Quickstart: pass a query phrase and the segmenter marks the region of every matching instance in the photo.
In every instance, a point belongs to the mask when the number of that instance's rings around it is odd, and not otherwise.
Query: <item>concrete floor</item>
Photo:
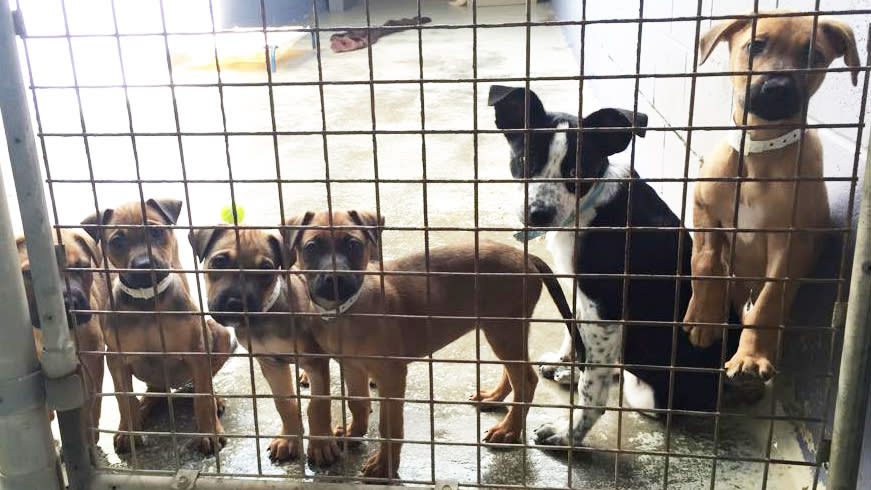
[[[575,453],[569,467],[565,455],[523,447],[505,450],[456,446],[404,445],[400,476],[410,480],[454,479],[463,484],[484,483],[558,487],[620,489],[801,489],[813,485],[813,473],[798,466],[722,461],[714,465],[708,457],[715,454],[746,458],[764,458],[769,436],[769,423],[723,417],[716,446],[713,419],[675,419],[669,444],[673,452],[703,457],[615,456],[607,452]],[[381,179],[416,179],[423,176],[424,158],[427,178],[471,179],[508,178],[508,146],[501,135],[479,135],[476,154],[473,135],[377,135],[375,153],[371,135],[328,136],[325,146],[321,136],[230,136],[228,151],[222,136],[183,136],[184,163],[188,179],[227,179],[230,169],[235,180],[276,178],[276,160],[284,179],[324,179],[327,157],[330,177],[346,179],[375,178],[375,158]],[[477,73],[473,67],[473,33],[470,29],[423,31],[423,73],[427,78],[524,77],[525,28],[478,29],[477,34]],[[428,184],[426,208],[430,226],[474,226],[476,199],[480,226],[517,227],[519,204],[513,184],[471,184]],[[426,129],[494,129],[492,110],[486,106],[487,83],[467,83],[426,84],[423,91]],[[501,413],[478,413],[470,405],[408,404],[405,410],[407,438],[427,441],[477,443],[485,430],[501,418]],[[235,198],[246,210],[245,224],[271,226],[285,216],[326,207],[327,187],[321,183],[285,184],[280,204],[275,183],[234,183]],[[310,479],[320,474],[355,475],[370,446],[351,449],[338,467],[315,471],[299,462],[273,466],[265,455],[268,438],[259,440],[232,438],[220,455],[220,472],[281,475]],[[634,414],[607,413],[585,441],[591,448],[663,451],[666,446],[665,423]],[[437,400],[463,402],[476,385],[476,371],[465,365],[436,363],[430,387],[428,364],[418,362],[410,367],[408,398],[428,398],[431,389]],[[419,84],[375,85],[375,118],[378,129],[419,129],[422,110]],[[325,86],[325,118],[329,130],[372,130],[369,85]],[[322,129],[318,87],[294,86],[274,88],[276,128],[287,131],[316,131]],[[410,31],[385,37],[372,47],[374,80],[419,78],[417,32]],[[223,95],[229,131],[271,131],[268,91],[263,87],[226,87]],[[532,28],[530,75],[576,75],[577,65],[558,28]],[[222,131],[220,101],[215,88],[180,88],[176,90],[182,131]],[[167,88],[137,88],[128,90],[136,131],[175,132],[171,93]],[[94,174],[97,179],[134,179],[137,171],[129,136],[89,138]],[[421,226],[424,214],[423,186],[415,183],[383,183],[379,185],[381,211],[389,225]],[[136,139],[142,179],[181,179],[178,141],[175,136],[143,136]],[[280,426],[271,400],[230,399],[223,422],[228,434],[275,434]],[[127,131],[128,124],[122,89],[82,90],[85,119],[90,131]],[[168,469],[180,466],[218,472],[217,458],[202,458],[187,446],[176,449],[170,438],[152,438],[137,452],[139,468]],[[48,138],[47,150],[53,178],[87,178],[88,169],[81,138]],[[72,90],[45,91],[37,95],[46,131],[81,131]],[[231,200],[227,183],[191,183],[189,187],[192,222],[201,225],[219,222],[219,209]],[[324,80],[369,80],[367,52],[331,53],[327,34],[323,36],[322,68]],[[253,381],[257,393],[269,393],[256,365],[252,376],[248,359],[233,358],[216,377],[216,393],[248,396]],[[93,210],[89,184],[56,184],[53,188],[61,223],[74,223]],[[126,68],[129,82],[166,82],[162,43],[132,45],[139,63]],[[329,193],[335,208],[375,208],[375,184],[330,184]],[[549,108],[575,111],[576,82],[535,82],[534,87]],[[794,426],[777,422],[771,438],[771,457],[802,461]],[[532,360],[559,347],[564,326],[540,322],[533,327],[530,342]],[[317,81],[319,67],[315,56],[303,55],[279,68],[275,81]],[[437,24],[470,23],[471,9],[448,6],[447,0],[426,0],[423,11]],[[387,258],[423,248],[422,232],[386,231],[383,238]],[[112,39],[78,61],[81,79],[93,64],[97,81],[113,68]],[[397,0],[372,1],[372,23],[416,15],[416,3]],[[139,196],[136,184],[106,183],[97,186],[101,206],[110,206]],[[524,6],[480,8],[478,22],[522,21],[526,16]],[[473,333],[434,355],[441,359],[476,358]],[[567,403],[570,392],[545,379],[539,384],[535,403]],[[366,21],[360,8],[321,17],[322,25],[359,25]],[[182,184],[147,183],[142,186],[145,196],[185,196]],[[215,82],[215,71],[179,69],[174,74],[176,82]],[[567,410],[531,408],[527,427],[568,416]],[[107,465],[122,470],[133,463],[113,453],[110,434],[99,441]],[[117,428],[117,406],[113,398],[105,398],[101,428]],[[266,81],[263,72],[226,71],[224,82]],[[177,405],[176,430],[192,429],[189,408]],[[481,366],[481,387],[496,383],[500,367]],[[462,232],[431,232],[431,245],[454,242]],[[543,300],[535,313],[538,318],[559,316],[551,303]],[[533,21],[551,16],[547,2],[533,8]],[[488,238],[515,244],[509,232],[482,232]],[[190,267],[193,259],[186,240],[180,240],[183,263]],[[542,241],[531,242],[529,251],[549,259]],[[57,50],[37,45],[32,56],[45,59]],[[767,399],[755,407],[741,409],[765,414],[773,404]],[[166,415],[154,421],[151,430],[169,430]],[[369,434],[377,434],[377,404]],[[88,64],[103,48],[109,57]],[[334,403],[334,420],[341,419],[341,407]],[[337,368],[332,393],[340,393]],[[586,97],[585,107],[597,108],[596,101]],[[481,357],[493,358],[485,346]],[[643,143],[637,153],[644,159]]]

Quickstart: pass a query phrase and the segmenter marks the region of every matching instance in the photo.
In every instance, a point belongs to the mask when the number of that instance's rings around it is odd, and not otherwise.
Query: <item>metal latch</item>
[[[190,490],[196,488],[196,481],[199,474],[199,470],[193,469],[180,469],[174,477],[171,486],[172,489],[177,490]]]

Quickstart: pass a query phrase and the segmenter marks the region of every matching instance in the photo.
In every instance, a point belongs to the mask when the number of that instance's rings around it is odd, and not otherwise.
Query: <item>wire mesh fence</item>
[[[88,394],[82,417],[97,473],[155,477],[193,468],[202,476],[314,481],[503,488],[824,488],[844,305],[848,294],[869,79],[868,10],[859,2],[630,2],[469,2],[362,0],[345,11],[342,2],[91,2],[18,0],[20,44],[56,242],[63,245],[63,292]],[[30,301],[35,300],[24,242],[18,249]]]

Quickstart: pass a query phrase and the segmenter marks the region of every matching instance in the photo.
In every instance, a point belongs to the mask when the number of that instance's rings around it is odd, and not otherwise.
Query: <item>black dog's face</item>
[[[608,165],[608,156],[624,150],[629,144],[634,133],[643,136],[647,120],[647,115],[637,113],[633,123],[632,112],[619,109],[602,109],[584,118],[582,128],[628,128],[624,130],[580,133],[578,118],[566,113],[547,112],[534,92],[519,88],[494,85],[490,87],[489,104],[495,107],[497,128],[507,130],[521,130],[525,128],[550,131],[533,131],[526,134],[522,131],[505,133],[511,152],[511,174],[516,179],[531,179],[528,185],[528,200],[520,205],[520,219],[529,226],[536,227],[558,226],[571,216],[578,199],[587,194],[594,182],[579,182],[577,178],[601,178]],[[526,122],[524,107],[528,107],[528,126]],[[522,182],[519,194],[525,194]]]

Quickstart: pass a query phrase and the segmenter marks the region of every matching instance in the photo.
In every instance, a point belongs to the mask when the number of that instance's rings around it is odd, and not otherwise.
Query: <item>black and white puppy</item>
[[[520,206],[521,219],[530,227],[574,227],[578,223],[578,231],[551,231],[546,234],[547,245],[554,258],[553,271],[577,277],[576,305],[580,336],[587,352],[579,352],[577,358],[596,364],[670,366],[674,341],[676,366],[719,368],[722,364],[720,343],[703,350],[691,345],[683,329],[665,323],[682,319],[692,291],[689,280],[676,281],[674,277],[652,277],[690,274],[692,243],[688,233],[679,229],[680,222],[656,192],[626,165],[611,164],[609,157],[626,149],[635,135],[643,136],[648,116],[614,108],[599,109],[582,120],[583,131],[578,148],[578,118],[569,114],[547,112],[534,92],[514,87],[490,86],[489,105],[494,106],[497,127],[504,130],[530,128],[528,142],[524,131],[504,133],[511,149],[511,172],[515,179],[528,179],[528,200]],[[589,367],[580,374],[578,387],[580,412],[573,427],[545,424],[535,431],[535,443],[549,445],[579,445],[603,412],[616,369],[610,367]],[[669,408],[670,370],[628,367],[625,371],[623,397],[625,406],[641,410]],[[717,374],[674,370],[672,409],[709,410],[715,406],[718,389]],[[568,358],[572,344],[571,339],[564,340],[561,358]],[[617,181],[579,181],[576,176],[579,170],[581,178],[622,179]],[[630,276],[624,303],[624,272]],[[625,227],[644,227],[627,235]],[[625,329],[618,323],[608,323],[626,318]]]

